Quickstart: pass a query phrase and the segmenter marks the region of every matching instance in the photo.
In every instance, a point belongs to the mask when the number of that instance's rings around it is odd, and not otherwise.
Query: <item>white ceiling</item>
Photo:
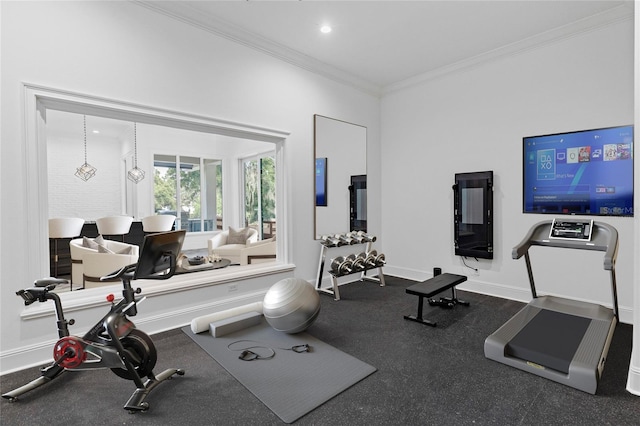
[[[88,143],[92,143],[96,141],[104,142],[129,140],[133,140],[134,130],[132,122],[88,115],[86,118],[86,136]],[[59,138],[76,139],[82,141],[84,137],[84,122],[83,115],[79,114],[48,109],[46,122],[47,122],[46,130],[48,138]]]
[[[381,93],[396,85],[429,73],[434,73],[471,60],[525,48],[559,36],[566,36],[614,20],[633,16],[633,1],[540,0],[498,1],[475,0],[469,1],[183,1],[161,1],[141,0],[136,3],[246,45],[251,46],[308,69],[348,82],[372,92]],[[332,24],[333,30],[330,34],[320,34],[319,27],[326,23]]]
[[[377,95],[450,70],[534,46],[557,37],[563,37],[620,19],[628,19],[633,13],[633,1],[538,0],[498,1],[477,0],[469,1],[294,1],[169,1],[131,0],[138,4],[247,46],[255,48],[286,61]],[[132,124],[96,117],[87,117],[88,139],[120,138],[132,132]],[[47,128],[49,135],[82,137],[82,119],[80,115],[51,111]],[[332,24],[333,32],[321,35],[319,28],[326,23]],[[91,133],[93,129],[101,130],[99,136]]]

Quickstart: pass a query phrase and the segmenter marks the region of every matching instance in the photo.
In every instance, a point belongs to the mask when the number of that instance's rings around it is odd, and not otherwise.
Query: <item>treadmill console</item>
[[[550,230],[549,238],[555,239],[559,239],[585,241],[590,241],[593,227],[593,220],[559,219],[555,218],[553,221]]]

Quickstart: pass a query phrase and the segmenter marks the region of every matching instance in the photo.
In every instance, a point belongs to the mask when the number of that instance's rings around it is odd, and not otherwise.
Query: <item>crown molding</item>
[[[488,63],[560,42],[570,38],[627,20],[633,19],[633,4],[631,2],[606,11],[574,22],[486,52],[440,68],[385,86],[382,90],[382,96],[398,91],[413,87],[451,74],[468,70],[484,64]]]
[[[325,63],[302,53],[243,29],[233,24],[211,15],[203,15],[202,12],[190,5],[179,2],[171,2],[144,0],[130,0],[134,3],[156,12],[237,43],[264,53],[282,61],[333,80],[353,87],[371,95],[379,97],[382,91],[382,87],[338,68]]]

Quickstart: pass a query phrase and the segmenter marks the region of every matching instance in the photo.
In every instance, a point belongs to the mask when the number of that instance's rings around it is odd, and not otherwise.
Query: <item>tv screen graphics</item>
[[[316,199],[316,206],[328,206],[327,189],[327,158],[316,158],[315,163],[315,177]]]
[[[633,182],[634,178],[633,155],[633,126],[629,125],[547,135],[523,137],[523,213],[530,213],[587,215],[600,216],[633,216]]]

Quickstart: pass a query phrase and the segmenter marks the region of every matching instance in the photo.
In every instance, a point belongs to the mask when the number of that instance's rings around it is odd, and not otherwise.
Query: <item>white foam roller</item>
[[[194,334],[209,331],[209,327],[211,323],[249,312],[257,312],[262,314],[263,310],[261,301],[260,301],[222,311],[199,317],[193,319],[191,323],[191,329]]]
[[[213,322],[210,325],[210,332],[213,337],[219,337],[241,330],[257,325],[261,323],[262,314],[254,311]]]

